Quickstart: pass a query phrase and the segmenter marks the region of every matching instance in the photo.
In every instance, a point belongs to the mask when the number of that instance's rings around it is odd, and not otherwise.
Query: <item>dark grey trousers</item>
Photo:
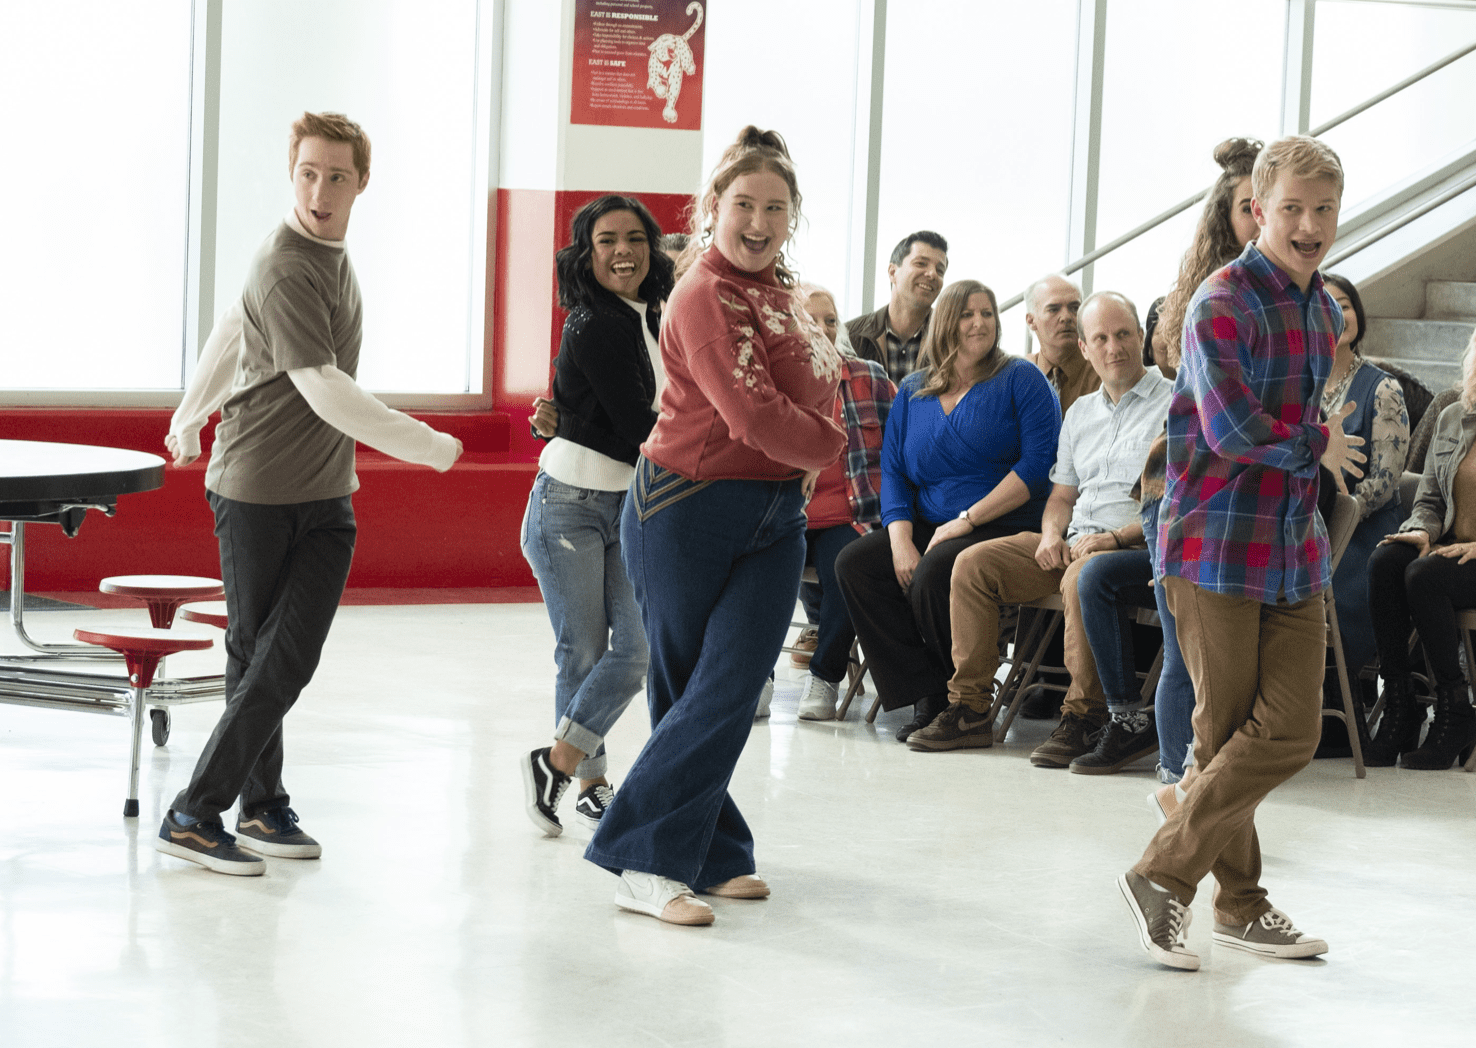
[[[290,803],[281,779],[283,760],[282,721],[314,673],[346,582],[355,544],[356,526],[350,497],[283,505],[242,503],[207,492],[214,514],[229,623],[226,638],[225,709],[200,757],[189,785],[174,799],[173,810],[204,820],[216,820],[240,797],[240,813],[246,817]]]

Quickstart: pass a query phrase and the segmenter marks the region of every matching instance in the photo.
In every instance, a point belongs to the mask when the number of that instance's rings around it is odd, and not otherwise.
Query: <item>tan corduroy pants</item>
[[[1184,801],[1151,841],[1135,871],[1174,893],[1185,905],[1192,901],[1202,877],[1212,872],[1218,885],[1214,901],[1216,920],[1229,924],[1249,924],[1271,908],[1260,882],[1261,858],[1254,822],[1255,810],[1266,794],[1310,763],[1319,741],[1321,698],[1326,646],[1323,603],[1320,595],[1295,604],[1273,604],[1215,593],[1172,575],[1165,579],[1166,598],[1176,621],[1179,645],[1195,688],[1194,755],[1197,772]]]

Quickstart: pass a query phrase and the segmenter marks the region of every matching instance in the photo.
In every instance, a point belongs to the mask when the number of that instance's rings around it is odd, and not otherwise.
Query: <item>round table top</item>
[[[153,490],[163,486],[165,460],[160,456],[143,452],[99,446],[20,440],[0,440],[0,503],[80,500]]]

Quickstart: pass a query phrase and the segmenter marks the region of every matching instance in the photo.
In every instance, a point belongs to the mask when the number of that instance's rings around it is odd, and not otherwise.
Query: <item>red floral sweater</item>
[[[789,479],[835,462],[846,446],[846,433],[831,420],[842,364],[839,355],[818,330],[805,327],[797,318],[790,291],[776,284],[772,268],[751,274],[735,267],[714,247],[705,252],[678,284],[669,301],[659,340],[667,379],[656,424],[641,450],[647,459],[688,479]]]

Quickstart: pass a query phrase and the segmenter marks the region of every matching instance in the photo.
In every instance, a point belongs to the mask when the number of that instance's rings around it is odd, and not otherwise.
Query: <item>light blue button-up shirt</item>
[[[1130,494],[1142,471],[1151,443],[1163,430],[1173,386],[1154,366],[1115,405],[1104,387],[1080,397],[1065,414],[1060,434],[1056,461],[1049,476],[1053,483],[1074,487],[1079,491],[1066,537],[1069,543],[1081,535],[1115,530],[1138,518],[1138,501]]]

